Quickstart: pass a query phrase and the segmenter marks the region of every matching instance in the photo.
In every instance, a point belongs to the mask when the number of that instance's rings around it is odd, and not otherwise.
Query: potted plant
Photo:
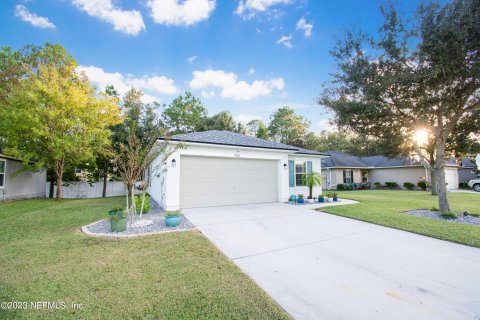
[[[109,216],[111,231],[114,232],[121,232],[126,230],[127,222],[127,215],[125,210],[121,207],[116,207],[108,212]]]
[[[165,223],[167,227],[176,227],[180,224],[181,220],[181,212],[180,210],[177,210],[173,211],[167,211],[165,215]]]
[[[337,194],[335,191],[333,194],[333,200],[334,202],[338,201]]]
[[[303,204],[304,202],[304,195],[302,194],[298,194],[297,201],[298,203]]]
[[[324,203],[325,202],[325,198],[324,198],[323,194],[320,194],[318,198],[320,203]]]
[[[309,189],[309,195],[307,199],[308,203],[312,203],[314,202],[313,193],[313,187],[321,185],[322,177],[320,173],[311,171],[313,172],[311,172],[307,173],[302,179],[304,183]]]
[[[326,194],[328,202],[333,202],[333,192],[327,192],[327,194]]]

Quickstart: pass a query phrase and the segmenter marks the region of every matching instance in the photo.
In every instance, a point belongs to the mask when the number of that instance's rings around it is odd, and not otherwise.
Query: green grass
[[[417,209],[427,209],[437,206],[437,197],[433,196],[428,192],[412,191],[369,190],[367,191],[352,191],[338,192],[340,198],[346,198],[360,201],[362,203],[356,204],[328,207],[322,208],[321,211],[369,222],[436,238],[463,244],[476,247],[480,247],[480,226],[476,226],[407,215],[400,212]],[[458,193],[449,193],[448,196],[453,211],[458,212],[468,211],[474,215],[480,214],[480,194]]]
[[[109,199],[65,200],[60,203],[48,200],[31,200],[0,204],[0,301],[52,301],[83,304],[81,310],[0,310],[0,319],[66,319],[70,318],[95,319],[287,319],[290,317],[275,302],[235,265],[222,254],[198,231],[177,232],[131,239],[107,239],[84,236],[79,230],[81,226],[105,217],[108,209],[121,204],[122,198]]]

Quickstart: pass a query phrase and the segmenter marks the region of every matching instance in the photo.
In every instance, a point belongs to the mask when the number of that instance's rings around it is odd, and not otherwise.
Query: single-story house
[[[34,198],[45,198],[46,171],[44,170],[39,172],[25,171],[20,171],[22,164],[20,160],[11,157],[0,153],[0,201]]]
[[[474,179],[478,179],[478,175],[476,173],[477,166],[476,165],[472,160],[468,158],[464,158],[461,162],[460,166],[458,170],[459,179],[459,183],[464,183]]]
[[[390,158],[383,156],[376,156],[360,157],[340,152],[329,151],[329,157],[322,158],[322,173],[325,187],[328,189],[336,189],[338,184],[347,183],[352,183],[379,182],[383,185],[387,182],[396,182],[401,188],[405,182],[410,182],[416,185],[421,180],[429,181],[430,179],[428,172],[418,161],[413,158],[404,157]],[[445,168],[445,174],[447,185],[447,189],[458,189],[459,185],[459,181],[458,166],[453,158],[447,164]]]
[[[159,157],[151,163],[150,169],[161,167],[151,178],[148,193],[166,210],[175,210],[181,208],[206,207],[213,206],[246,204],[267,202],[288,201],[290,195],[304,194],[307,198],[308,190],[302,180],[306,173],[312,171],[321,173],[321,159],[325,154],[288,145],[232,132],[212,130],[208,131],[175,135],[165,140],[171,145],[182,143],[187,147],[176,150],[162,165]],[[313,189],[315,197],[319,195],[322,190],[320,186]]]

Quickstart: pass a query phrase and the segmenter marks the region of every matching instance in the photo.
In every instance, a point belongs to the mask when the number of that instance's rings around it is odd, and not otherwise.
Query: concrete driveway
[[[480,319],[480,249],[469,247],[341,217],[313,211],[303,207],[277,203],[216,207],[183,210],[184,214],[225,254],[231,259],[295,318],[303,319]]]

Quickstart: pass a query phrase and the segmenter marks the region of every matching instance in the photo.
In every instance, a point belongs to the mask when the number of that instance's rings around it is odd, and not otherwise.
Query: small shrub
[[[408,190],[413,190],[415,186],[413,183],[409,182],[405,182],[403,185],[403,187],[407,189]]]
[[[174,211],[167,211],[165,214],[166,217],[174,217],[179,216],[181,215],[181,211],[180,210],[176,210]]]
[[[330,191],[326,193],[327,198],[333,198],[334,194],[335,193]]]
[[[382,185],[380,182],[375,182],[374,184],[376,189],[381,189]]]
[[[459,184],[459,188],[464,189],[470,189],[469,185],[468,187],[468,182],[460,182]]]
[[[151,209],[150,204],[150,195],[146,194],[145,197],[145,199],[143,207],[143,213],[148,213],[150,210]],[[141,209],[142,197],[141,195],[137,195],[136,197],[135,195],[135,204],[137,212],[139,213]]]
[[[114,208],[108,212],[109,218],[109,220],[114,221],[118,221],[126,218],[126,211],[121,207],[116,207]]]
[[[304,195],[302,194],[298,194],[297,198],[299,199],[303,199],[304,197]]]
[[[439,208],[435,206],[434,206],[429,210],[434,211],[439,211]]]
[[[429,185],[426,181],[422,180],[420,180],[419,182],[418,180],[417,186],[423,190],[426,191],[429,186]]]
[[[439,215],[443,218],[446,219],[456,219],[458,218],[457,214],[450,212],[443,212]]]
[[[385,182],[385,184],[388,188],[392,189],[398,187],[398,183],[394,182]]]

